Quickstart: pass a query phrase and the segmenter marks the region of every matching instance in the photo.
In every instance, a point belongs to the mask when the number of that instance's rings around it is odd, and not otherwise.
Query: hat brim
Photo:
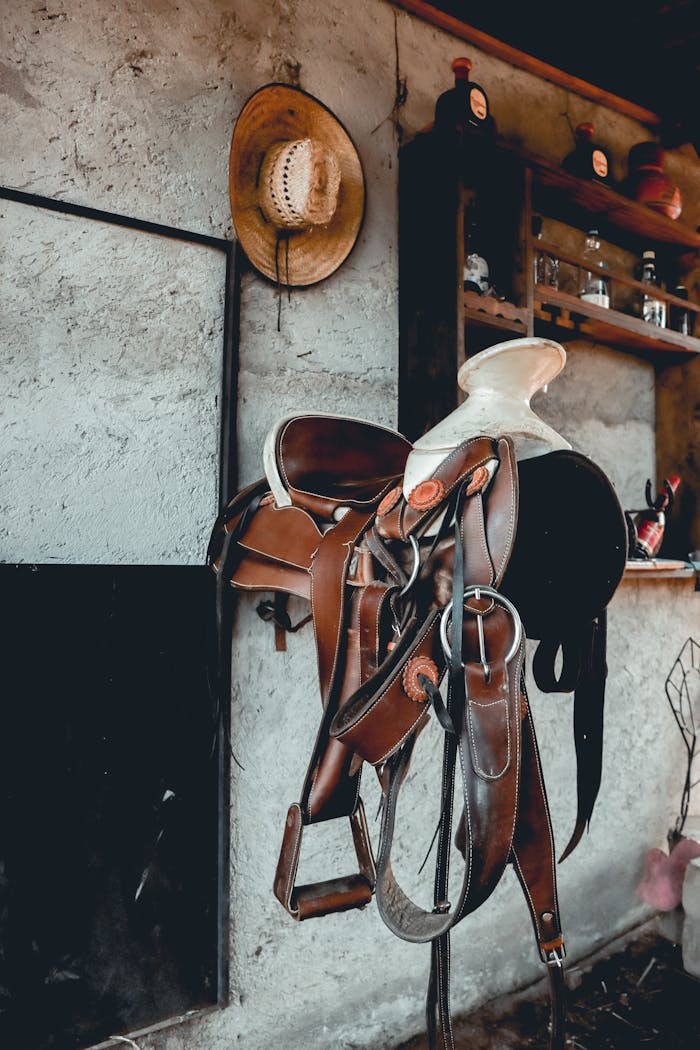
[[[347,257],[355,244],[363,222],[365,205],[365,182],[359,155],[349,135],[341,123],[321,102],[300,89],[282,84],[271,84],[257,90],[243,107],[234,127],[230,151],[229,182],[232,219],[239,242],[251,264],[261,273],[272,281],[291,286],[306,286],[319,282],[334,272]],[[266,218],[258,203],[258,179],[264,154],[275,142],[309,138],[320,140],[335,153],[341,168],[341,179],[337,207],[328,225],[312,227],[280,236],[281,231]]]

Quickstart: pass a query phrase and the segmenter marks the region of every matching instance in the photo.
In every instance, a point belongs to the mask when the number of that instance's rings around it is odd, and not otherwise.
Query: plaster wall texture
[[[4,305],[0,375],[5,397],[1,425],[3,455],[0,470],[0,557],[9,562],[64,563],[201,564],[217,501],[219,440],[218,396],[221,372],[225,254],[212,248],[174,241],[5,201],[0,209],[0,297]]]
[[[0,162],[0,183],[220,236],[232,236],[227,187],[228,152],[234,119],[251,91],[272,80],[298,82],[338,114],[357,143],[367,179],[367,213],[359,243],[343,267],[327,282],[283,298],[278,333],[276,289],[252,273],[243,278],[237,427],[241,486],[260,475],[263,434],[282,415],[299,409],[349,413],[392,426],[396,418],[397,348],[397,135],[389,118],[395,95],[395,31],[409,96],[400,118],[407,136],[431,121],[435,96],[449,85],[451,59],[466,52],[474,59],[474,77],[487,88],[500,131],[555,159],[571,149],[568,118],[599,124],[618,159],[647,132],[632,123],[460,43],[379,0],[360,0],[350,8],[339,0],[183,1],[50,0],[42,7],[6,0],[0,34],[0,108],[6,148]],[[138,1039],[142,1050],[261,1050],[282,1041],[289,1050],[390,1046],[422,1029],[428,947],[401,943],[385,929],[375,908],[296,925],[272,897],[271,886],[286,809],[300,789],[319,711],[312,639],[308,631],[290,637],[287,653],[279,654],[254,613],[255,597],[239,602],[234,634],[233,747],[245,769],[234,766],[231,801],[231,1006]],[[581,958],[649,914],[633,893],[646,849],[663,844],[680,796],[681,742],[663,693],[664,676],[697,619],[697,600],[687,582],[623,583],[610,608],[608,709],[603,786],[589,836],[560,870],[560,895],[570,957]],[[638,503],[645,479],[654,473],[654,398],[651,366],[616,351],[583,344],[572,346],[566,370],[533,405],[555,427],[609,472],[625,504]],[[454,932],[453,997],[458,1012],[542,976],[520,891],[509,873],[488,903]],[[557,837],[561,847],[573,824],[575,803],[570,696],[541,696],[530,686]],[[434,829],[439,740],[428,739],[410,779],[397,865],[409,888]],[[347,829],[321,826],[307,833],[300,877],[316,879],[353,869]],[[185,428],[195,472],[211,453],[194,419]],[[172,462],[159,480],[164,492],[180,490],[182,464]],[[194,265],[184,260],[177,277],[182,295],[198,288]],[[188,358],[191,382],[215,388],[207,364]],[[365,773],[363,792],[371,822],[379,798],[371,770]],[[95,449],[87,443],[74,452],[76,470],[95,466]],[[207,486],[193,494],[202,523],[211,511]],[[572,556],[592,525],[573,523]],[[158,412],[140,413],[137,432],[143,438]],[[25,383],[15,409],[30,408],[32,393]],[[83,423],[88,410],[77,404],[76,418]]]

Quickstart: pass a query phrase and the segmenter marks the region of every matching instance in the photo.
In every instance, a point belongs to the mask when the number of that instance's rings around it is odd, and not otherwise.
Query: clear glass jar
[[[559,285],[559,259],[541,250],[536,245],[534,259],[534,283],[558,289]],[[539,243],[542,238],[542,220],[540,216],[534,216],[532,222],[533,233]]]
[[[580,280],[578,293],[580,300],[606,308],[610,307],[610,301],[608,265],[602,257],[598,230],[590,230],[587,235],[585,248],[582,255],[584,266],[580,274]]]

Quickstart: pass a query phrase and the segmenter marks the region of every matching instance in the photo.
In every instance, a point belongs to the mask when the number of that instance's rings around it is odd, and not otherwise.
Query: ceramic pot
[[[680,190],[663,171],[664,153],[662,147],[652,142],[643,142],[632,147],[628,159],[629,174],[628,187],[629,195],[635,200],[675,220],[681,215],[682,205]]]

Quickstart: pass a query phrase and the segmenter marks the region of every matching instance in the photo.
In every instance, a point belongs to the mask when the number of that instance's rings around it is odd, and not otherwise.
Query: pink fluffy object
[[[681,903],[684,877],[687,865],[693,858],[700,857],[700,843],[692,839],[683,838],[674,846],[669,855],[657,848],[650,850],[645,857],[641,880],[635,890],[636,895],[643,901],[659,911],[671,911]]]

